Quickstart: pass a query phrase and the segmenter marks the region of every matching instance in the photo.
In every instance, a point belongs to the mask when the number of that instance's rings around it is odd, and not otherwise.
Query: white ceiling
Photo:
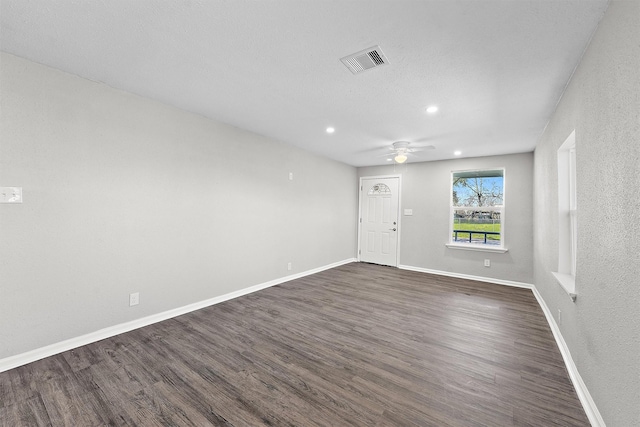
[[[280,140],[355,166],[385,164],[391,142],[404,139],[416,145],[431,144],[435,149],[419,153],[411,161],[426,161],[453,158],[453,150],[462,150],[462,158],[532,151],[607,6],[609,0],[472,0],[409,1],[401,0],[58,0],[0,0],[0,49],[10,53]],[[338,59],[378,44],[390,63],[354,76]],[[424,109],[431,104],[439,105],[439,112],[429,116]],[[330,136],[324,130],[331,125],[337,130]]]

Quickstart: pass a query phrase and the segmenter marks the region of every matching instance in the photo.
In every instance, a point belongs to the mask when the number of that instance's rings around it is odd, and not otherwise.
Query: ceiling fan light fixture
[[[427,113],[432,114],[436,113],[438,111],[438,107],[434,105],[427,107],[426,110]]]
[[[395,162],[401,164],[407,161],[407,156],[403,153],[398,153],[394,158]]]

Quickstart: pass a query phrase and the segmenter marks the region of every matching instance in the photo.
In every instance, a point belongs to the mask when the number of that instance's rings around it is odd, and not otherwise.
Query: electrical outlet
[[[490,259],[485,259],[484,262],[484,267],[490,267],[491,265]]]
[[[130,306],[134,306],[139,304],[139,292],[135,292],[137,293],[132,293],[130,294],[129,303]]]
[[[558,309],[558,325],[560,326],[562,323],[562,313],[560,309]]]
[[[290,271],[292,270],[292,264],[290,261],[287,265],[287,270]]]

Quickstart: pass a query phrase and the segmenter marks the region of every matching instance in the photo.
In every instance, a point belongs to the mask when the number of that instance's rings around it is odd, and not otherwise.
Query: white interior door
[[[390,178],[363,178],[361,182],[360,197],[360,233],[359,250],[360,261],[392,266],[397,266],[398,229],[399,185],[399,178],[394,177]]]

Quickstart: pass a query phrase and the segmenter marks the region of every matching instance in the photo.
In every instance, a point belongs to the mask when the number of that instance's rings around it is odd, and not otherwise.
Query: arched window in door
[[[368,190],[368,195],[388,195],[392,194],[390,189],[387,185],[382,183],[378,183],[378,184],[373,185],[369,191]]]

